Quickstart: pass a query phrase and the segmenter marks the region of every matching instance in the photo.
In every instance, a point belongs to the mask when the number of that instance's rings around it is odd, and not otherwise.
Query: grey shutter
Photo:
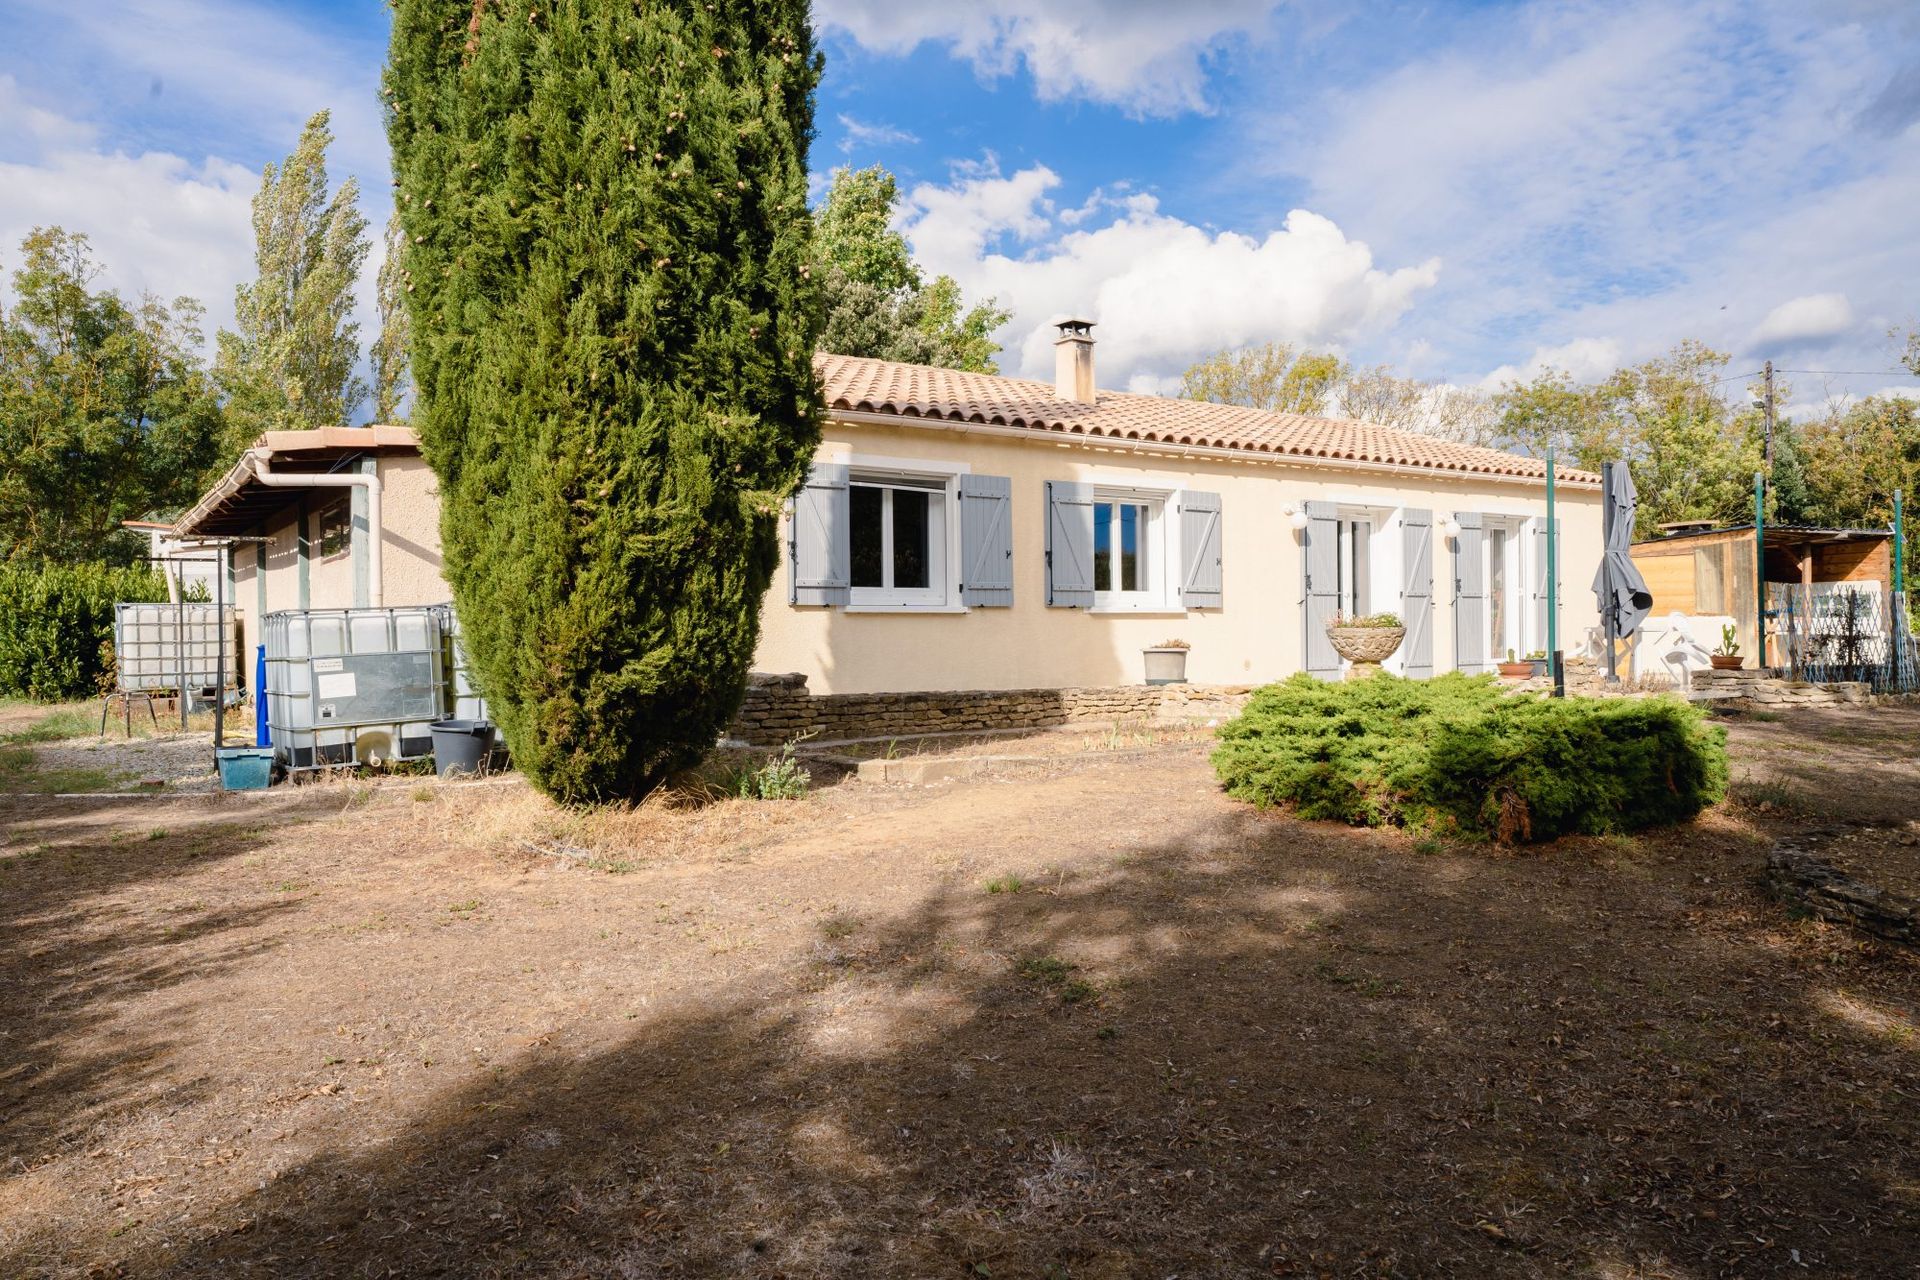
[[[1469,673],[1483,672],[1487,665],[1488,623],[1486,613],[1482,516],[1478,513],[1456,513],[1454,518],[1460,530],[1455,539],[1454,569],[1455,573],[1454,626],[1456,670]]]
[[[1322,678],[1336,679],[1341,675],[1342,663],[1326,634],[1326,629],[1339,608],[1338,557],[1338,507],[1333,503],[1307,502],[1304,507],[1308,520],[1303,539],[1304,571],[1303,627],[1303,651],[1306,672]]]
[[[840,464],[816,464],[793,501],[789,543],[790,571],[790,602],[801,605],[847,605],[850,597],[850,511],[848,466]]]
[[[1187,609],[1218,608],[1223,606],[1222,511],[1220,495],[1201,491],[1180,491],[1174,497],[1180,520],[1180,543],[1183,562],[1180,590],[1182,604]]]
[[[1529,648],[1544,651],[1547,645],[1549,592],[1547,574],[1547,521],[1543,516],[1532,522],[1534,533],[1533,595],[1534,599],[1534,630]],[[1560,523],[1557,518],[1554,522],[1556,535]]]
[[[958,485],[961,532],[961,602],[968,606],[1005,607],[1013,604],[1011,496],[1010,477],[960,475]]]
[[[1046,485],[1047,520],[1046,529],[1047,605],[1054,607],[1091,607],[1094,602],[1093,556],[1094,538],[1094,486],[1078,483],[1049,481]]]
[[[1403,673],[1410,678],[1427,678],[1433,675],[1432,641],[1433,637],[1432,511],[1425,509],[1404,509],[1401,514],[1403,537],[1403,587],[1401,595],[1401,615],[1406,631],[1402,649]]]

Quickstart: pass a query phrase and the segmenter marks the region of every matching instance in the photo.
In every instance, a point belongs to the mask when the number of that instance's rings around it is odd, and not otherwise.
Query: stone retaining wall
[[[812,695],[802,674],[754,674],[731,731],[734,737],[755,746],[774,746],[802,737],[823,741],[952,732],[1048,728],[1083,721],[1213,718],[1237,713],[1252,691],[1246,686],[1127,686],[1083,688]]]
[[[1692,700],[1746,708],[1789,706],[1833,706],[1866,705],[1875,701],[1871,686],[1864,682],[1837,682],[1820,684],[1774,677],[1760,670],[1741,669],[1729,671],[1706,670],[1693,673],[1689,695]]]
[[[1782,841],[1769,853],[1766,877],[1777,893],[1803,906],[1819,918],[1855,927],[1882,938],[1911,946],[1920,946],[1920,904],[1849,876],[1800,846]]]

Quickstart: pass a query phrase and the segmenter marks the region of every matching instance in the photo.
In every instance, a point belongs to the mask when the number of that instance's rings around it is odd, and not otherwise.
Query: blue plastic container
[[[217,749],[216,754],[217,771],[223,790],[263,790],[269,788],[275,755],[272,748],[236,747]]]

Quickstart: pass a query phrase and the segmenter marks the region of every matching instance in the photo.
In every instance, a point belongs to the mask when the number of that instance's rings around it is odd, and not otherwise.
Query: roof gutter
[[[1284,466],[1335,468],[1419,478],[1477,479],[1544,489],[1546,476],[1532,477],[1356,460],[1261,452],[1217,446],[1134,440],[1042,429],[958,421],[931,416],[914,416],[828,408],[827,418],[858,425],[930,427],[966,434],[982,434],[1029,441],[1113,448],[1145,453]],[[1561,486],[1598,491],[1597,483],[1561,479]]]
[[[373,473],[276,473],[271,470],[271,449],[256,446],[247,455],[255,481],[267,488],[364,488],[367,494],[368,538],[368,604],[375,608],[383,606],[383,559],[382,485],[376,469]]]

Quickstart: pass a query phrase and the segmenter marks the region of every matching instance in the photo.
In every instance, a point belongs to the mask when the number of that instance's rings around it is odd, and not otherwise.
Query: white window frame
[[[970,464],[918,459],[855,454],[849,457],[849,504],[854,487],[880,488],[889,494],[882,513],[883,565],[891,570],[891,491],[906,489],[929,493],[929,520],[936,526],[929,538],[929,584],[927,588],[850,587],[846,613],[967,613],[960,601],[958,571],[961,559],[958,485],[960,476],[971,473]]]
[[[1120,549],[1118,507],[1124,505],[1145,506],[1149,525],[1142,533],[1142,546],[1146,548],[1147,588],[1128,591],[1112,588],[1094,591],[1093,613],[1184,613],[1171,588],[1177,575],[1169,569],[1179,561],[1178,521],[1172,518],[1173,490],[1147,489],[1130,486],[1094,484],[1094,505],[1115,507],[1109,550],[1109,582],[1120,581]]]
[[[1518,660],[1545,642],[1531,636],[1532,536],[1533,523],[1528,517],[1498,513],[1482,513],[1482,578],[1486,592],[1488,663],[1503,662],[1510,647]],[[1492,532],[1497,528],[1505,533],[1508,552],[1506,570],[1507,581],[1502,616],[1510,620],[1509,633],[1512,644],[1496,642],[1490,630],[1494,612],[1493,547]]]

